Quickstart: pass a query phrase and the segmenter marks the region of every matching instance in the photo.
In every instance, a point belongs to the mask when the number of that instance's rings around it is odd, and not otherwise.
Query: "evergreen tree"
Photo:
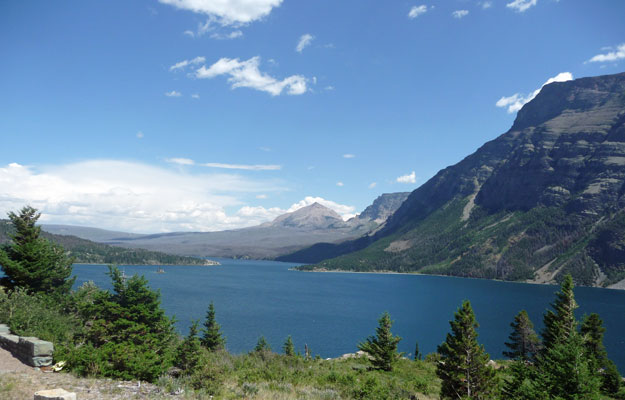
[[[41,230],[36,224],[40,216],[36,209],[28,206],[21,209],[19,216],[11,211],[8,215],[16,231],[12,236],[12,244],[0,249],[0,264],[5,275],[0,282],[3,285],[10,288],[21,287],[31,292],[62,295],[68,294],[76,278],[70,278],[73,260],[67,256],[63,248],[52,243],[40,236]]]
[[[543,345],[545,349],[552,348],[556,342],[561,342],[566,341],[569,336],[576,330],[577,323],[574,315],[574,311],[578,306],[574,298],[573,286],[573,280],[571,275],[567,274],[562,282],[560,291],[556,293],[556,299],[552,306],[553,310],[548,310],[544,317],[544,329],[542,333]]]
[[[514,360],[527,361],[533,360],[534,356],[539,349],[540,341],[534,330],[534,326],[525,310],[523,310],[516,315],[514,320],[510,325],[513,329],[513,330],[509,337],[510,342],[506,342],[505,345],[511,350],[502,352],[504,356]]]
[[[482,345],[478,345],[476,328],[479,327],[469,301],[465,300],[454,316],[454,320],[450,322],[452,332],[447,334],[446,340],[437,348],[441,356],[441,361],[437,366],[437,374],[442,381],[441,398],[454,399],[491,399],[496,397],[497,385],[494,369],[488,366],[489,356],[485,351]]]
[[[577,322],[574,315],[577,304],[574,297],[572,276],[567,275],[562,283],[560,291],[556,293],[556,301],[551,305],[553,310],[548,310],[544,317],[543,342],[544,346],[538,354],[537,363],[536,385],[551,398],[566,399],[598,399],[600,381],[594,369],[592,360],[587,357],[587,352],[583,338],[577,330]]]
[[[388,312],[384,312],[378,321],[379,325],[376,329],[376,336],[369,336],[365,342],[358,343],[358,349],[367,353],[372,357],[371,361],[374,367],[386,371],[391,371],[395,362],[401,358],[402,354],[397,352],[397,346],[402,337],[395,336],[391,333],[392,321]]]
[[[206,319],[204,323],[203,336],[201,340],[201,344],[210,351],[214,351],[220,349],[224,349],[226,341],[221,332],[221,327],[217,322],[215,316],[215,310],[213,302],[211,302],[206,315]]]
[[[185,374],[191,373],[192,369],[196,367],[199,361],[201,349],[201,344],[199,338],[197,337],[198,331],[198,320],[193,320],[188,335],[178,347],[176,351],[175,366],[183,370]]]
[[[283,343],[283,349],[286,356],[293,356],[295,355],[295,351],[294,344],[290,335],[286,338],[284,345]]]
[[[419,350],[419,346],[417,341],[415,344],[414,361],[420,360],[422,359],[422,355]]]
[[[603,326],[603,322],[597,313],[592,313],[585,318],[581,327],[580,332],[583,337],[588,360],[592,371],[599,374],[601,381],[601,390],[607,394],[616,394],[620,388],[621,377],[614,363],[609,359],[603,343],[603,338],[605,330]]]
[[[142,276],[135,275],[126,279],[117,267],[108,266],[113,285],[113,293],[106,291],[97,292],[92,303],[85,306],[84,316],[88,322],[83,346],[77,348],[70,363],[70,367],[80,373],[89,374],[97,373],[109,377],[128,380],[137,379],[153,382],[172,365],[175,336],[173,320],[167,317],[161,307],[160,292],[151,290],[146,279]]]
[[[271,348],[269,344],[266,340],[264,336],[261,336],[258,340],[256,345],[254,349],[255,352],[270,352]]]

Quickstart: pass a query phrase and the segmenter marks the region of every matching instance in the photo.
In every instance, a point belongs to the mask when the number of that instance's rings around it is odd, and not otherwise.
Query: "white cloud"
[[[409,183],[413,184],[416,183],[416,175],[415,171],[413,171],[409,174],[400,176],[401,177],[396,178],[396,182],[401,183]]]
[[[192,94],[191,97],[195,99],[199,99],[200,97],[200,95],[198,94]]]
[[[407,16],[411,19],[413,19],[427,12],[427,8],[428,9],[426,5],[422,5],[418,6],[413,6],[410,10]]]
[[[586,62],[612,62],[620,60],[625,59],[625,43],[624,43],[617,46],[616,50],[607,52],[608,53],[600,54],[596,55]]]
[[[179,165],[194,166],[200,166],[212,168],[228,169],[261,171],[262,170],[280,170],[282,167],[279,165],[261,165],[239,164],[217,163],[198,163],[191,159],[185,158],[169,158],[164,161],[170,163]]]
[[[261,194],[254,196],[258,199],[266,199],[269,197],[265,194]]]
[[[451,13],[454,18],[460,19],[468,15],[470,11],[466,10],[457,10]]]
[[[273,150],[269,147],[265,146],[261,146],[260,148],[259,146],[259,150],[266,152],[270,152]]]
[[[506,7],[510,8],[520,13],[524,12],[537,4],[537,0],[515,0],[511,2],[506,4]]]
[[[167,162],[180,165],[195,165],[195,163],[192,159],[184,158],[170,158],[165,160],[167,161]]]
[[[573,79],[573,75],[569,72],[563,72],[553,77],[548,79],[540,88],[535,90],[531,93],[526,96],[516,93],[510,96],[500,98],[496,103],[496,107],[507,108],[508,113],[513,113],[519,111],[525,104],[534,99],[545,85],[555,82],[562,82],[569,81]]]
[[[193,31],[189,30],[186,30],[182,33],[192,38],[196,37],[195,36],[195,33]]]
[[[134,232],[164,232],[182,230],[208,231],[238,228],[258,224],[257,220],[237,214],[227,215],[226,208],[238,207],[244,204],[241,196],[245,196],[286,190],[281,181],[251,179],[235,174],[192,174],[185,170],[171,169],[152,166],[141,163],[109,160],[95,160],[72,164],[34,168],[13,163],[0,168],[0,216],[29,204],[42,211],[41,223],[71,224]]]
[[[492,1],[484,1],[478,4],[480,4],[482,8],[483,9],[488,9],[492,7]]]
[[[171,5],[177,8],[208,15],[213,21],[222,25],[237,25],[250,23],[266,16],[271,12],[273,8],[280,6],[283,0],[158,0],[162,3]]]
[[[357,157],[353,154],[351,154],[347,153],[349,154],[345,154],[344,153],[343,158],[350,159]]]
[[[377,182],[373,182],[369,184],[368,187],[370,189],[372,189],[376,187],[377,186]]]
[[[223,40],[234,39],[239,38],[243,36],[243,32],[240,30],[236,30],[229,33],[222,33],[216,32],[211,34],[210,37],[213,39]]]
[[[170,97],[180,97],[182,94],[180,92],[173,90],[171,92],[167,92],[166,91],[165,96]]]
[[[341,187],[345,186],[344,185],[344,183],[340,181],[336,183],[336,186]]]
[[[191,65],[203,64],[205,61],[205,57],[204,57],[198,56],[200,57],[195,57],[194,59],[181,61],[173,65],[169,68],[170,71],[174,71],[176,70],[183,69],[188,66]]]
[[[324,89],[324,90],[329,91],[333,91],[335,89],[334,86],[328,85],[330,86],[326,86]]]
[[[279,165],[258,165],[236,164],[214,163],[204,163],[199,165],[206,167],[226,169],[251,170],[259,171],[260,170],[280,170],[282,167]]]
[[[260,58],[257,56],[243,62],[238,59],[222,58],[209,67],[203,66],[195,71],[195,76],[200,79],[210,79],[222,75],[229,75],[228,82],[230,82],[233,88],[246,87],[266,92],[274,96],[280,95],[284,91],[290,95],[300,95],[306,93],[307,89],[307,79],[300,75],[293,75],[283,79],[279,80],[264,73],[259,70]]]
[[[296,47],[296,51],[300,53],[307,47],[311,44],[314,39],[313,35],[306,33],[308,34],[305,34],[300,37]]]
[[[142,131],[138,131],[140,132],[137,132],[136,136],[139,140],[140,139],[144,138],[144,133]]]

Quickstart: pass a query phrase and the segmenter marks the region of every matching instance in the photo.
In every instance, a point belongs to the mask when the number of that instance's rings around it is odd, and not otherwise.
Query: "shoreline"
[[[506,283],[528,284],[532,285],[549,286],[557,287],[558,283],[543,283],[528,281],[512,281],[496,279],[473,277],[467,277],[439,274],[429,274],[417,272],[407,272],[385,271],[361,271],[339,270],[318,269],[312,270],[299,270],[295,268],[291,268],[288,270],[309,273],[334,273],[357,274],[367,274],[390,275],[403,275],[426,276],[432,276],[449,278],[468,279],[491,281]],[[599,289],[604,289],[620,291],[625,290],[625,288],[577,285],[574,287],[579,287]]]
[[[222,264],[218,262],[214,261],[214,263],[208,264],[150,264],[144,264],[122,263],[124,264],[118,263],[98,263],[76,262],[71,265],[98,265],[105,266],[109,265],[124,266],[148,266],[148,267],[152,266],[156,267],[163,266],[169,266],[173,267],[180,266],[194,266],[203,267],[218,266],[222,266]]]

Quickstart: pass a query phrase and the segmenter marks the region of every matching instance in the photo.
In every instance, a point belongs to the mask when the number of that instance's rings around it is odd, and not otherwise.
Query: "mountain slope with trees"
[[[329,245],[319,252],[319,257],[305,260],[316,264],[301,269],[415,272],[510,280],[526,280],[544,283],[558,281],[569,272],[579,285],[608,286],[625,280],[625,262],[623,240],[625,234],[625,73],[547,84],[537,96],[520,110],[512,127],[508,132],[489,142],[457,164],[444,169],[412,193],[380,230],[373,235],[336,245]],[[321,257],[337,257],[322,262]]]

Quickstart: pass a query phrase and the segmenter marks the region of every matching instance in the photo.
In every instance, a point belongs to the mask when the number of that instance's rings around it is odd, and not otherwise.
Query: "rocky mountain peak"
[[[340,227],[346,225],[340,215],[333,210],[316,202],[310,205],[280,216],[269,223],[269,226],[276,227],[288,227],[304,229],[326,229]]]

